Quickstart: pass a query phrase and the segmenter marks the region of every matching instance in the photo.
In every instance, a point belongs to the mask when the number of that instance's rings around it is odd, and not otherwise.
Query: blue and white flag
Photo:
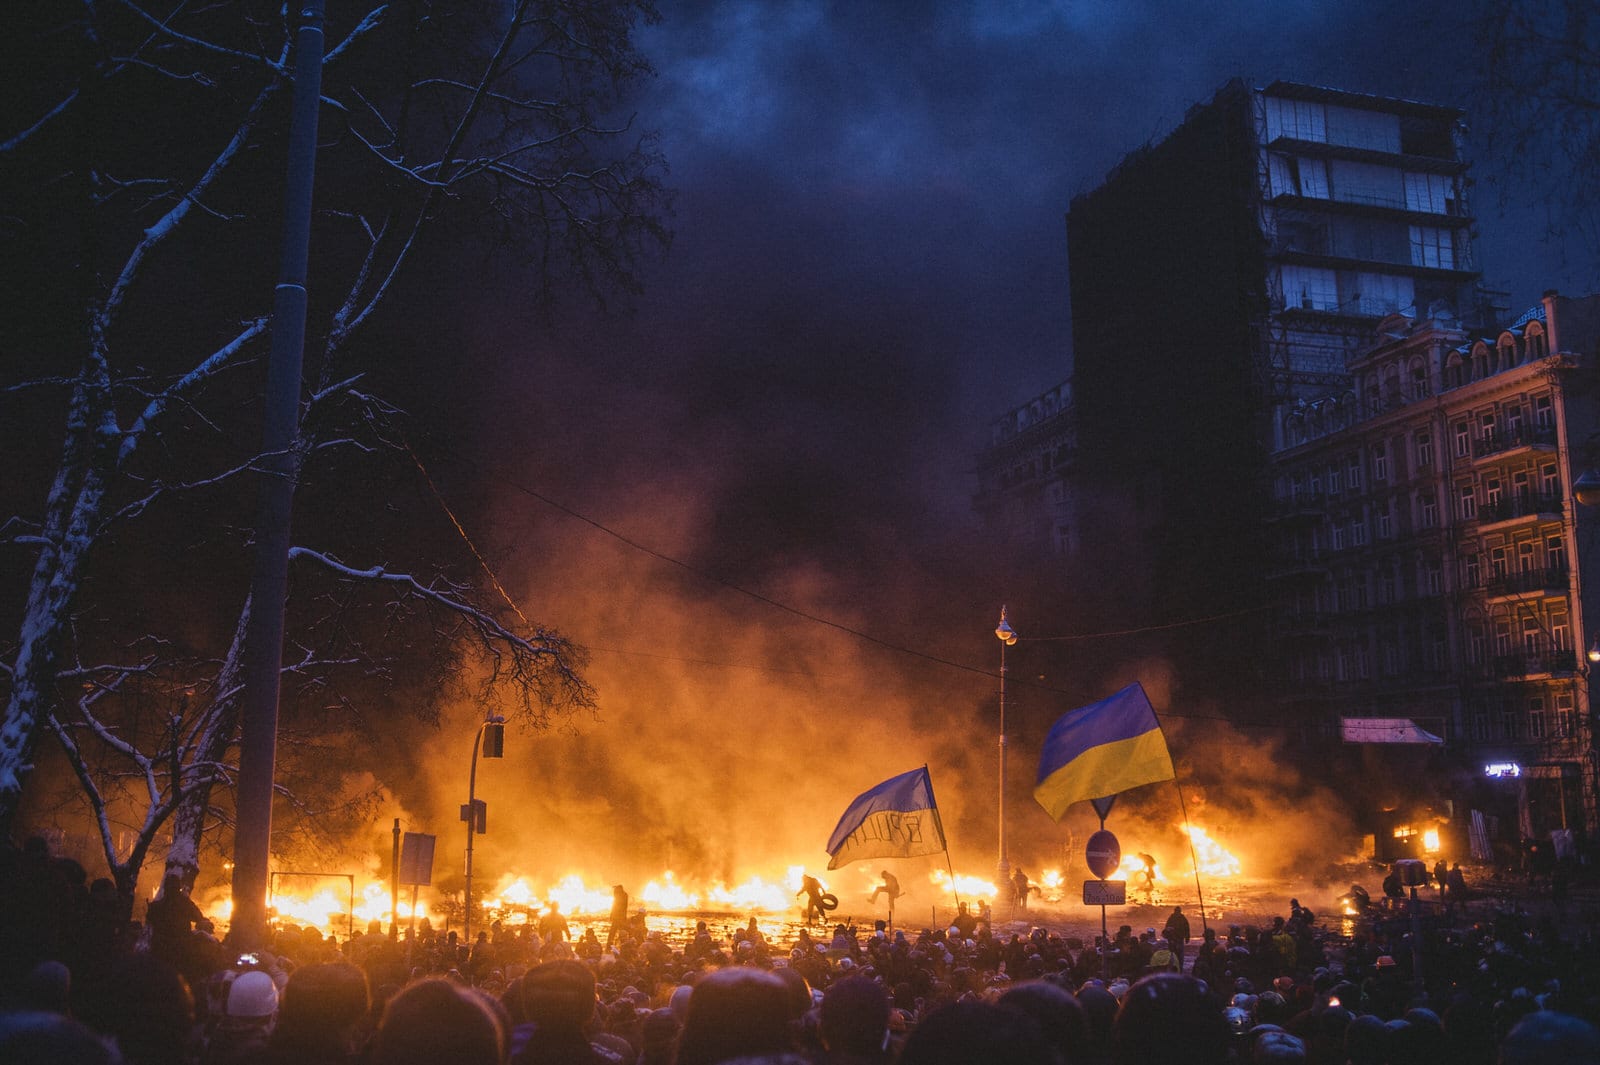
[[[857,797],[842,816],[826,846],[831,858],[828,866],[830,870],[858,860],[887,857],[911,857],[937,853],[947,848],[934,798],[929,773],[925,766],[885,781]]]

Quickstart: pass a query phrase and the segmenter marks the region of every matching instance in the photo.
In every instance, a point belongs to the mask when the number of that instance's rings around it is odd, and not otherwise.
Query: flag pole
[[[923,767],[936,829],[939,834],[947,861],[947,868],[949,872],[953,895],[959,912],[960,903],[959,892],[948,846],[948,840],[942,826],[942,820],[934,793],[928,766],[925,762]]]
[[[1201,886],[1198,857],[1194,842],[1193,829],[1190,822],[1181,786],[1176,775],[1176,766],[1174,765],[1173,781],[1178,793],[1193,865],[1203,931],[1208,928],[1203,892]],[[1165,738],[1163,730],[1163,743]]]

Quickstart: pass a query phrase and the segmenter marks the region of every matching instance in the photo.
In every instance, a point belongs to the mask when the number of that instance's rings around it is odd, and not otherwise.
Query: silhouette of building
[[[1483,335],[1447,317],[1386,316],[1349,365],[1349,386],[1318,399],[1285,404],[1277,426],[1284,441],[1273,454],[1273,547],[1266,572],[1278,605],[1271,653],[1280,711],[1316,749],[1337,751],[1344,719],[1407,719],[1444,742],[1427,780],[1408,780],[1400,770],[1416,763],[1392,752],[1366,752],[1366,761],[1392,770],[1391,794],[1372,796],[1377,805],[1403,811],[1429,797],[1449,801],[1458,829],[1471,809],[1499,818],[1502,838],[1598,827],[1588,647],[1600,637],[1600,578],[1585,587],[1585,568],[1600,573],[1594,542],[1600,519],[1575,496],[1575,483],[1597,462],[1596,345],[1600,340],[1600,295],[1575,300],[1552,293],[1508,326]]]

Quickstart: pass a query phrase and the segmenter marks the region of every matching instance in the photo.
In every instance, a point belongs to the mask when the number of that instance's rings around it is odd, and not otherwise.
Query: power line
[[[900,645],[777,600],[642,543],[493,468],[450,448],[445,449],[451,456],[476,471],[598,531],[632,549],[709,582],[796,617],[839,631],[891,651],[961,671],[998,680],[998,673]],[[1221,621],[1267,610],[1267,605],[1230,613],[1126,630],[1044,637],[1025,637],[1026,642],[1060,642],[1114,637]],[[519,617],[523,617],[436,489],[414,450],[412,456],[433,494],[494,584]],[[1223,722],[1237,727],[1284,729],[1291,727],[1280,722],[1243,722],[1224,716],[1167,711],[1157,716],[1174,719]],[[816,674],[675,657],[657,653],[596,648],[611,653],[657,658],[691,664],[790,673],[812,676]],[[1074,694],[1055,687],[1017,678],[1023,686],[1047,693],[1077,698]]]

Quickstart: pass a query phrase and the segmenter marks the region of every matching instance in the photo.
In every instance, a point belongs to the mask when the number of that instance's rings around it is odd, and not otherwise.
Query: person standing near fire
[[[1175,906],[1164,927],[1163,933],[1168,949],[1174,956],[1180,972],[1185,958],[1187,942],[1191,934],[1190,925],[1180,906]]]
[[[875,887],[869,896],[869,903],[875,903],[880,894],[887,896],[889,909],[889,923],[893,924],[895,904],[902,892],[898,879],[893,874],[886,870],[881,870],[882,883]]]
[[[607,948],[611,947],[614,941],[621,936],[627,923],[630,897],[621,884],[616,884],[613,889],[613,903],[610,915],[610,923],[606,944]]]
[[[1035,890],[1032,886],[1028,877],[1024,870],[1019,866],[1013,875],[1012,880],[1014,892],[1013,899],[1018,909],[1026,909],[1029,895]]]

